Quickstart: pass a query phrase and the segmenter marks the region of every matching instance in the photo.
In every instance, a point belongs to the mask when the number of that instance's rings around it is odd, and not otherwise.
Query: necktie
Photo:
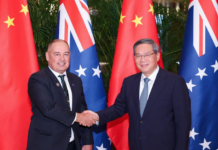
[[[64,78],[65,75],[59,75],[58,77],[62,78],[61,79],[62,84],[62,88],[63,88],[66,99],[70,109],[69,96],[68,92]]]
[[[151,80],[149,78],[145,78],[144,81],[145,82],[143,90],[140,97],[140,104],[139,102],[140,108],[140,112],[142,118],[142,116],[147,102],[148,94],[148,82]]]

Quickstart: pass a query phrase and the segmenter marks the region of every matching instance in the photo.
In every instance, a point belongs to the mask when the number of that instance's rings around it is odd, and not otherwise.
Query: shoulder
[[[129,76],[125,78],[124,79],[123,83],[126,82],[124,83],[128,83],[135,82],[137,80],[141,79],[141,72],[139,73],[137,73]]]
[[[49,85],[49,84],[51,80],[47,72],[46,73],[46,69],[46,68],[39,71],[32,74],[29,79],[28,84],[28,88],[29,88],[36,85],[37,84],[39,84],[45,86]]]
[[[46,68],[43,69],[34,73],[30,76],[30,80],[32,78],[44,78],[48,77],[47,73],[46,72]]]
[[[75,83],[82,83],[82,79],[76,75],[72,73],[67,71],[67,74],[68,80],[73,81]]]
[[[180,83],[185,83],[185,81],[183,77],[179,76],[179,75],[165,70],[161,69],[160,68],[159,74],[160,74],[166,77],[166,80],[169,80],[173,82]]]
[[[75,74],[68,71],[67,72],[67,76],[73,78],[82,80],[81,79],[81,78],[76,75]]]
[[[127,77],[124,79],[130,80],[140,77],[141,77],[142,72],[141,74],[141,72],[134,74]]]
[[[179,75],[165,70],[162,71],[165,71],[168,76],[172,78],[179,79],[180,79],[180,80],[184,78]]]

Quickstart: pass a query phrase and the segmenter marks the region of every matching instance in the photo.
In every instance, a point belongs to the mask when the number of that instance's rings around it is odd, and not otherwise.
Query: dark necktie
[[[144,80],[145,84],[144,82],[144,87],[140,97],[140,105],[139,103],[140,107],[140,114],[142,118],[142,116],[147,102],[148,94],[148,82],[151,80],[149,78],[145,78]]]
[[[62,88],[63,88],[66,99],[69,106],[70,109],[70,107],[69,96],[66,84],[64,78],[65,75],[59,75],[58,77],[62,78],[61,79],[62,84]]]

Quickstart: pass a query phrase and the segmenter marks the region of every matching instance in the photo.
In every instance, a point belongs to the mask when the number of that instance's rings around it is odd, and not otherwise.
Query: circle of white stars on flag
[[[202,69],[202,71],[199,67],[198,69],[198,73],[196,74],[195,75],[195,76],[199,76],[201,80],[202,80],[204,76],[208,76],[209,75],[205,73],[206,69],[207,68]],[[191,80],[190,79],[189,83],[186,83],[188,88],[191,92],[193,91],[193,87],[197,86],[191,82],[193,81]],[[217,60],[215,60],[215,64],[210,66],[214,68],[214,72],[215,74],[218,69],[218,64]]]

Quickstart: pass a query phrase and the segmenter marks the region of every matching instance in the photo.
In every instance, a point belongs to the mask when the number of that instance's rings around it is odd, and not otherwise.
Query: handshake
[[[96,124],[97,121],[99,121],[99,117],[97,113],[94,112],[89,110],[86,110],[81,113],[77,113],[77,115],[76,122],[77,122],[81,125],[90,127],[91,126],[94,124]]]

